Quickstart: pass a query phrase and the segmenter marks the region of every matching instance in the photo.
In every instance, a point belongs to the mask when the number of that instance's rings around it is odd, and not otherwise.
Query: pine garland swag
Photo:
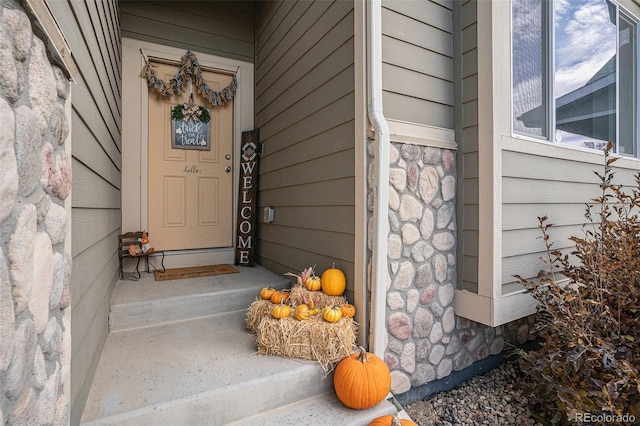
[[[148,86],[154,89],[163,96],[168,97],[175,95],[181,95],[188,79],[194,81],[198,91],[206,100],[214,106],[223,105],[234,99],[237,89],[237,77],[234,72],[230,84],[226,87],[219,91],[212,90],[203,79],[199,63],[196,57],[191,51],[187,51],[185,55],[181,58],[182,62],[175,76],[167,82],[157,77],[156,76],[152,66],[145,57],[145,64],[140,76],[144,78],[148,81]]]

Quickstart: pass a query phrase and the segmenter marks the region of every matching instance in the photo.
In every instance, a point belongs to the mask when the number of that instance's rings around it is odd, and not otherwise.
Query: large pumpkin
[[[374,354],[366,352],[364,348],[360,347],[359,351],[341,360],[336,367],[334,374],[334,389],[339,400],[349,408],[358,409],[367,409],[377,404],[386,398],[390,392],[391,382],[390,370],[384,361]]]
[[[342,271],[334,267],[333,267],[324,271],[321,278],[322,291],[328,295],[333,296],[339,296],[343,294],[346,288],[346,277]]]
[[[399,417],[392,415],[383,415],[371,421],[368,426],[417,426],[417,424],[410,420],[404,419],[400,419]]]

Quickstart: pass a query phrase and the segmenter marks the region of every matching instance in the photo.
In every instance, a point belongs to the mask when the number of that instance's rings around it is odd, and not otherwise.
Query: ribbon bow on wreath
[[[187,79],[190,81],[191,85],[195,82],[198,92],[209,102],[214,106],[223,105],[234,99],[237,88],[237,78],[235,72],[232,78],[231,83],[226,87],[219,91],[212,90],[203,79],[199,63],[196,57],[191,51],[187,51],[185,55],[181,58],[182,62],[175,76],[168,82],[156,77],[153,67],[145,57],[145,65],[141,73],[141,77],[145,78],[148,82],[149,87],[153,88],[163,96],[168,97],[182,94],[182,87],[186,85]],[[191,88],[191,100],[189,105],[192,105],[193,95],[192,86]]]

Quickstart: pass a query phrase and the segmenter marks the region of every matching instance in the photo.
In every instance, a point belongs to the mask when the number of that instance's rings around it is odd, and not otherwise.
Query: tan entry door
[[[189,83],[181,96],[165,98],[150,90],[149,99],[149,117],[148,206],[148,228],[151,244],[157,250],[173,250],[203,248],[228,247],[232,245],[233,187],[232,156],[233,103],[222,106],[213,107],[198,94],[194,83],[194,100],[196,105],[210,107],[211,114],[210,127],[210,150],[179,149],[172,148],[172,135],[171,108],[189,101]],[[211,89],[218,91],[230,84],[231,76],[210,72],[203,72],[204,79]],[[178,67],[162,64],[155,64],[156,76],[168,82],[175,74]]]

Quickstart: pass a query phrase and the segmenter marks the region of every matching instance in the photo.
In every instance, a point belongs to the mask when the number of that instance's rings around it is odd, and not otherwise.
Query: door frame
[[[122,38],[122,138],[121,149],[122,161],[121,206],[121,224],[123,232],[148,229],[148,97],[149,93],[147,81],[139,75],[145,64],[145,59],[150,57],[178,62],[187,50],[129,38]],[[240,146],[242,131],[254,130],[254,67],[253,63],[192,51],[196,56],[201,66],[232,73],[237,71],[238,89],[233,104],[234,111],[233,134],[233,192],[232,196],[233,242],[237,237],[237,217]],[[227,248],[201,249],[189,253],[203,253],[205,258],[215,255],[215,261],[220,262],[233,263],[235,256],[235,245]],[[167,256],[184,254],[184,251],[166,252]],[[150,235],[151,244],[154,238]],[[203,263],[211,260],[202,260]]]

